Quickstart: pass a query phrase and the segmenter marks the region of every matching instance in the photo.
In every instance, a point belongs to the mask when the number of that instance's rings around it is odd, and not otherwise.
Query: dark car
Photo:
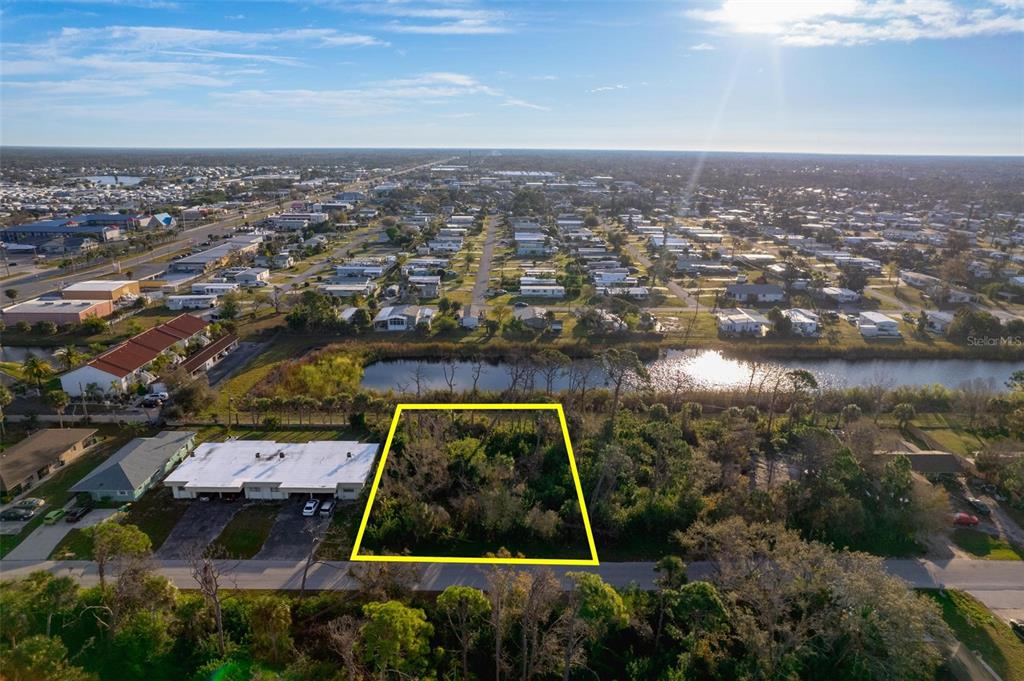
[[[1,513],[0,514],[0,520],[7,521],[22,521],[31,519],[35,515],[35,511],[33,509],[21,508],[10,508]]]
[[[65,521],[68,523],[75,523],[91,511],[93,506],[89,505],[81,505],[73,508],[68,511],[65,517]]]
[[[148,396],[142,400],[142,406],[145,408],[154,408],[162,406],[163,402],[161,399],[155,396]]]
[[[1011,628],[1016,635],[1024,642],[1024,620],[1010,620],[1010,624]]]
[[[966,500],[969,505],[978,513],[984,516],[988,516],[991,515],[991,509],[986,503],[981,500],[974,497],[967,497]]]

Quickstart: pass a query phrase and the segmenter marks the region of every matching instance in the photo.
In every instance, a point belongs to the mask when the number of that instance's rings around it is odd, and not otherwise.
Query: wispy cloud
[[[854,45],[890,41],[908,42],[923,39],[947,39],[1024,32],[1024,4],[1019,0],[995,0],[987,4],[961,5],[948,0],[760,0],[724,0],[717,8],[688,10],[684,14],[689,18],[711,23],[718,31],[738,34],[772,36],[779,44],[806,47],[830,45]]]
[[[509,16],[505,11],[475,6],[470,0],[457,0],[453,2],[422,0],[390,0],[383,2],[372,2],[355,3],[333,0],[322,0],[320,3],[346,11],[390,18],[381,28],[397,33],[451,35],[480,35],[506,33],[511,30],[508,24]]]
[[[602,86],[587,90],[587,93],[598,93],[615,91],[624,90],[628,89],[628,86],[623,84],[616,84],[612,85]]]
[[[689,49],[693,51],[712,51],[717,49],[715,45],[705,42],[692,45]]]
[[[500,105],[538,110],[547,110],[543,106],[507,95],[502,90],[486,84],[469,75],[453,72],[429,72],[413,76],[374,82],[358,87],[338,89],[248,89],[237,91],[220,91],[211,93],[211,97],[225,106],[240,107],[259,107],[264,110],[283,110],[306,109],[318,111],[328,116],[365,115],[381,115],[426,106],[436,105],[482,97],[500,100]]]

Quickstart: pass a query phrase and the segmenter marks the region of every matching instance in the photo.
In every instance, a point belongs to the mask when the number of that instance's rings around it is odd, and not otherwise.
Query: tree
[[[40,635],[36,635],[25,639],[9,650],[4,651],[4,660],[0,667],[3,677],[9,681],[95,681],[96,676],[68,663],[68,650],[59,638]]]
[[[583,645],[586,641],[597,639],[610,627],[619,628],[623,627],[629,622],[625,605],[620,595],[597,575],[592,573],[572,572],[567,575],[572,581],[572,587],[568,595],[569,602],[560,619],[561,628],[563,632],[563,681],[569,681],[572,668],[582,663]]]
[[[480,590],[466,586],[449,586],[437,597],[437,605],[440,612],[444,614],[459,645],[463,679],[470,679],[468,657],[471,649],[479,635],[479,626],[490,613],[491,604]]]
[[[124,559],[141,558],[149,555],[152,546],[150,538],[137,527],[133,525],[124,525],[111,521],[107,521],[94,526],[87,530],[92,541],[93,547],[93,556],[97,565],[100,581],[101,591],[105,589],[107,568],[113,563]]]
[[[430,639],[433,634],[433,627],[427,620],[423,610],[408,607],[397,601],[391,600],[386,602],[372,602],[363,606],[363,613],[367,620],[360,630],[362,654],[365,662],[377,670],[383,680],[391,670],[414,676],[425,669],[430,649]]]
[[[7,386],[0,385],[0,441],[1,443],[6,434],[5,428],[6,424],[6,409],[13,401],[13,394]]]
[[[233,292],[229,292],[222,297],[220,309],[220,318],[228,320],[232,320],[237,318],[240,311],[240,303],[238,295]]]
[[[613,431],[619,407],[621,392],[627,381],[631,377],[645,381],[649,378],[648,372],[635,352],[628,350],[621,350],[617,348],[610,348],[603,353],[600,358],[601,364],[613,387],[613,397],[610,407],[609,425]]]
[[[36,385],[37,389],[41,392],[43,383],[46,380],[53,374],[53,369],[49,363],[33,355],[26,358],[22,364],[22,372],[24,376]]]
[[[13,288],[9,288],[4,291],[6,297],[13,302],[13,301],[17,299],[19,293],[17,289]]]
[[[58,349],[53,355],[59,359],[62,368],[66,371],[71,369],[82,363],[85,359],[86,355],[80,351],[73,345],[68,345]]]
[[[65,410],[70,403],[70,397],[68,393],[63,390],[58,389],[49,391],[45,394],[45,400],[48,405],[55,409],[58,415],[60,427],[64,428],[63,417]]]
[[[905,428],[910,421],[914,419],[916,415],[916,411],[913,405],[909,403],[899,403],[893,409],[893,416],[897,419],[899,427],[901,430]]]
[[[249,623],[251,639],[250,647],[254,658],[265,663],[277,666],[286,663],[293,651],[293,643],[291,633],[292,618],[288,601],[281,597],[272,595],[261,595],[252,600],[249,615]]]

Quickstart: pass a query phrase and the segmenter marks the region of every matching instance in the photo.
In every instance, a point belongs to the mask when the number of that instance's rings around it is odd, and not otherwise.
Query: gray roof
[[[197,434],[191,431],[163,431],[152,437],[133,439],[71,488],[71,492],[103,492],[136,489],[160,469]]]

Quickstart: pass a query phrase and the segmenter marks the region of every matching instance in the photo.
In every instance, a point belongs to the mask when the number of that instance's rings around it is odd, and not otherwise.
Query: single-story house
[[[565,295],[565,290],[563,286],[559,285],[521,285],[519,291],[520,295],[526,297],[536,297],[563,298]]]
[[[434,308],[414,305],[399,305],[383,307],[374,318],[373,325],[375,330],[386,331],[403,331],[412,330],[422,323],[429,327],[435,312]]]
[[[780,302],[785,299],[785,291],[780,287],[773,284],[740,284],[731,284],[726,287],[726,297],[739,302],[756,303],[767,303]]]
[[[238,346],[239,340],[237,334],[228,334],[216,340],[204,347],[198,352],[181,362],[181,366],[190,376],[195,377],[207,371],[218,363]]]
[[[234,278],[235,282],[242,286],[259,286],[266,285],[270,278],[270,273],[269,269],[260,267],[252,267],[237,273]]]
[[[412,275],[408,280],[410,285],[416,289],[419,297],[424,298],[434,298],[439,295],[441,284],[441,277],[436,275]]]
[[[205,495],[241,495],[248,499],[286,499],[293,495],[306,496],[328,496],[346,500],[356,499],[369,476],[380,444],[349,441],[315,441],[304,443],[283,443],[255,440],[232,440],[224,442],[202,444],[164,479],[164,485],[170,487],[175,498],[190,499]]]
[[[860,312],[857,324],[859,330],[864,337],[900,337],[899,322],[883,314],[871,311]]]
[[[793,333],[797,335],[808,337],[817,336],[820,330],[820,318],[816,313],[810,310],[798,308],[783,310],[782,313],[790,322]]]
[[[838,304],[846,304],[855,302],[859,300],[860,294],[850,289],[838,287],[825,287],[821,289],[821,295]]]
[[[9,447],[0,454],[0,491],[6,494],[14,494],[29,489],[55,470],[64,466],[81,456],[87,449],[98,441],[96,430],[85,428],[60,428],[58,429],[41,429]]]
[[[718,328],[720,334],[731,336],[747,336],[764,337],[771,328],[771,322],[763,315],[757,311],[746,309],[734,309],[717,312]]]
[[[462,309],[461,314],[461,321],[460,323],[463,328],[474,329],[478,327],[485,317],[485,307],[477,305],[470,305]]]
[[[72,492],[89,494],[94,500],[136,501],[175,465],[186,457],[194,449],[196,433],[192,431],[163,431],[152,437],[142,437],[133,439],[81,480],[70,488]]]
[[[198,309],[207,309],[215,307],[219,300],[219,296],[214,294],[194,294],[192,295],[174,295],[165,297],[164,302],[169,310]]]

